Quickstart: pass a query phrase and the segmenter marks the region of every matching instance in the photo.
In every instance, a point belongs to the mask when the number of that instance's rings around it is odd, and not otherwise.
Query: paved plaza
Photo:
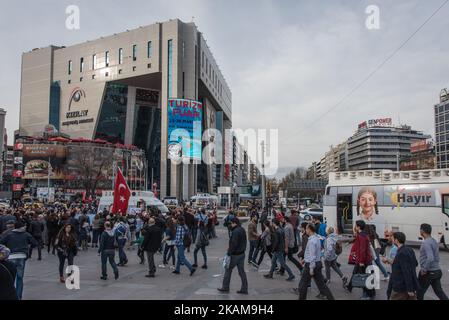
[[[292,264],[288,263],[297,278],[292,282],[285,281],[286,276],[280,276],[275,274],[274,279],[266,279],[262,276],[268,272],[270,263],[268,255],[258,270],[246,263],[245,267],[249,284],[249,295],[240,295],[235,292],[240,289],[240,279],[235,268],[232,278],[230,295],[217,292],[217,288],[221,286],[223,272],[219,259],[225,254],[228,241],[227,231],[220,225],[217,229],[218,239],[212,239],[208,248],[208,270],[199,269],[191,278],[186,267],[181,267],[181,275],[174,275],[169,268],[163,269],[158,267],[155,278],[146,278],[148,264],[140,265],[136,254],[137,250],[131,250],[127,251],[129,262],[125,267],[120,267],[120,279],[114,281],[112,269],[108,266],[109,279],[105,281],[100,279],[100,258],[97,254],[97,249],[90,248],[87,252],[80,251],[74,262],[80,269],[80,290],[68,290],[64,284],[59,283],[58,266],[58,258],[44,251],[42,261],[37,261],[37,251],[33,252],[33,259],[27,261],[25,274],[23,299],[29,299],[96,300],[149,299],[158,300],[254,300],[293,300],[298,298],[289,290],[299,284],[299,273]],[[351,299],[356,301],[361,295],[361,289],[354,289],[351,294],[345,291],[339,278],[333,271],[330,288],[337,300]],[[441,251],[441,263],[443,271],[443,288],[449,293],[449,253]],[[339,260],[342,265],[342,271],[348,275],[352,272],[352,267],[346,263],[350,247],[346,245]],[[381,288],[377,293],[376,299],[386,299],[386,290],[387,282],[381,281]],[[314,283],[308,293],[308,299],[315,300],[318,292]],[[432,290],[429,289],[425,299],[437,299]],[[157,254],[155,258],[158,265],[162,263],[162,256]],[[193,264],[193,250],[187,254],[189,261]],[[203,265],[202,257],[199,251],[199,266]],[[247,223],[242,225],[246,229]]]

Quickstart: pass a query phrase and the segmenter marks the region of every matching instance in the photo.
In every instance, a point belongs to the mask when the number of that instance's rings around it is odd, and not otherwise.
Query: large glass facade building
[[[73,138],[97,139],[125,145],[135,145],[146,152],[149,188],[156,182],[160,197],[171,195],[186,200],[199,191],[212,193],[220,186],[230,185],[230,177],[223,172],[225,166],[197,164],[176,165],[168,159],[167,141],[168,121],[167,107],[169,98],[183,98],[203,102],[203,115],[209,119],[220,119],[219,124],[215,121],[203,121],[202,132],[209,128],[221,130],[232,127],[232,97],[231,92],[206,42],[194,23],[184,23],[177,19],[135,29],[71,46],[51,46],[24,53],[22,59],[20,121],[20,136],[39,136],[47,124],[52,124],[61,132]]]

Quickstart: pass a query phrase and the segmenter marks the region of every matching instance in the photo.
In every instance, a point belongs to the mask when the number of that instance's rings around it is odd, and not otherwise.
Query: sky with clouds
[[[336,145],[352,135],[360,122],[373,118],[392,117],[395,123],[409,124],[414,128],[434,135],[433,118],[433,105],[437,103],[440,90],[449,86],[449,43],[446,38],[449,30],[449,4],[443,7],[416,35],[364,84],[342,103],[334,107],[421,26],[445,0],[371,0],[367,1],[345,0],[276,0],[182,0],[76,1],[72,0],[8,1],[1,0],[0,5],[0,39],[2,46],[0,53],[0,106],[7,110],[7,129],[10,136],[18,126],[20,98],[20,76],[21,54],[36,47],[44,47],[51,44],[67,46],[156,22],[176,18],[186,22],[194,21],[206,39],[232,91],[233,97],[233,124],[235,128],[279,129],[279,163],[280,167],[308,166],[323,155],[331,145]],[[80,30],[65,29],[66,7],[73,4],[80,6]],[[368,30],[365,24],[368,15],[365,11],[369,5],[377,5],[380,10],[380,30]]]

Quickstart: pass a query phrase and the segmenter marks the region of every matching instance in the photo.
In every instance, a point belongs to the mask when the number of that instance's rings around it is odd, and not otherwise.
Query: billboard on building
[[[65,170],[64,170],[67,154],[66,146],[45,144],[31,144],[23,146],[23,163],[25,167],[24,170],[23,179],[46,179],[50,176],[51,179],[65,179]]]
[[[182,157],[197,160],[201,160],[202,150],[201,146],[202,144],[202,107],[203,107],[201,102],[185,99],[168,99],[168,144],[169,158],[173,159]]]
[[[411,145],[410,149],[411,153],[423,152],[424,151],[430,150],[433,148],[433,144],[431,140],[424,140],[424,139],[419,141],[411,143]]]

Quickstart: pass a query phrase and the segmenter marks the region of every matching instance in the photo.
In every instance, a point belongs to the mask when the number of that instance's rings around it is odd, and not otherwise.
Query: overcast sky
[[[308,166],[322,156],[330,146],[338,144],[354,133],[358,123],[371,118],[393,117],[395,123],[409,124],[414,128],[434,135],[433,120],[433,105],[437,103],[440,90],[449,86],[449,4],[443,7],[401,50],[344,102],[333,108],[422,25],[425,21],[445,0],[419,0],[321,1],[265,0],[243,1],[232,0],[126,1],[44,1],[1,1],[0,20],[0,107],[7,109],[7,128],[9,137],[18,126],[19,116],[21,54],[34,48],[55,45],[70,45],[172,18],[179,18],[185,22],[194,21],[206,39],[232,91],[233,97],[233,125],[237,128],[263,128],[279,130],[279,163],[280,167]],[[72,4],[80,6],[80,30],[71,31],[65,28],[65,8]],[[365,23],[368,16],[365,12],[368,5],[377,5],[380,9],[380,30],[367,30]]]

